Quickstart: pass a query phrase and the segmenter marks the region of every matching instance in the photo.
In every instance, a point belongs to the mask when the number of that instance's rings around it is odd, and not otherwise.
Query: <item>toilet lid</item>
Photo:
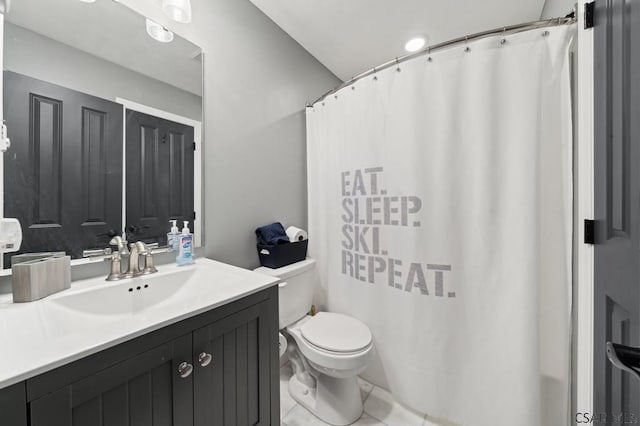
[[[326,350],[336,352],[353,352],[358,351],[368,346],[372,340],[371,332],[365,324],[358,320],[343,314],[320,312],[304,323],[300,329],[302,337],[314,345]]]

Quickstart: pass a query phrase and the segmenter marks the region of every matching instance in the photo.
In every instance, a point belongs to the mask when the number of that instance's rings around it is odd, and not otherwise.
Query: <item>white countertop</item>
[[[71,288],[38,301],[27,303],[12,303],[12,294],[0,295],[0,389],[171,324],[252,294],[276,284],[279,279],[207,259],[198,259],[193,266],[179,267],[172,265],[158,265],[159,272],[151,275],[113,282],[105,282],[105,276],[73,282]],[[143,287],[146,282],[151,283],[147,289],[136,291],[137,286]],[[124,302],[115,304],[110,298],[115,296]],[[140,304],[149,305],[144,309],[140,309]]]

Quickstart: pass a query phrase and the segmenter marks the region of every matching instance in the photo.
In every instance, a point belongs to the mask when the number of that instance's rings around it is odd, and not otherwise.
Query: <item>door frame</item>
[[[202,142],[202,122],[132,101],[124,98],[116,97],[115,102],[123,105],[123,160],[122,219],[123,227],[126,223],[126,166],[126,125],[126,111],[127,109],[183,124],[194,128],[194,140],[196,144],[194,155],[194,209],[196,214],[196,218],[193,222],[194,230],[194,247],[202,247]]]
[[[584,220],[594,218],[594,61],[594,44],[593,29],[585,30],[585,6],[590,0],[579,0],[577,13],[578,19],[577,38],[578,44],[576,68],[577,82],[575,95],[576,139],[576,161],[574,167],[576,204],[574,247],[574,273],[573,296],[574,303],[573,316],[573,391],[572,422],[576,423],[577,413],[586,413],[593,414],[594,403],[593,398],[593,369],[594,297],[594,247],[584,243]]]
[[[4,162],[4,153],[0,150],[0,200],[3,200],[0,203],[0,219],[4,219],[4,172],[3,168]],[[4,40],[4,13],[0,13],[0,63],[4,64],[3,52]],[[3,99],[0,103],[0,124],[4,122],[4,117],[3,106],[4,102],[3,83],[3,78],[0,78],[0,99]],[[0,255],[0,271],[4,271],[3,258],[5,257]]]

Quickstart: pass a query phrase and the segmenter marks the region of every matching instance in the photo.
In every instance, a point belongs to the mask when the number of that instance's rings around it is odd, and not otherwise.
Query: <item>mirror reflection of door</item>
[[[126,114],[126,222],[127,240],[132,241],[141,240],[148,243],[157,242],[161,245],[165,245],[170,220],[177,220],[178,228],[182,229],[183,221],[189,221],[190,233],[194,231],[193,222],[195,218],[194,203],[194,153],[195,147],[193,127],[127,109]]]
[[[607,361],[606,341],[633,347],[640,347],[640,121],[640,1],[634,0],[599,1],[595,2],[594,52],[595,58],[595,92],[594,206],[597,232],[594,251],[594,412],[601,424],[618,424],[631,419],[640,420],[640,380]]]
[[[4,102],[8,132],[13,144],[4,155],[4,216],[19,218],[24,232],[22,252],[65,251],[74,259],[82,259],[84,250],[94,250],[94,254],[108,248],[111,235],[126,233],[130,241],[165,242],[169,218],[189,221],[196,245],[202,244],[202,223],[198,217],[194,226],[194,211],[199,212],[202,205],[200,166],[200,153],[187,150],[196,142],[202,144],[202,49],[176,34],[171,42],[162,43],[148,35],[145,17],[118,1],[98,1],[90,3],[75,1],[20,0],[4,15],[3,36],[3,70],[13,76],[6,84]],[[129,157],[131,164],[126,164],[126,110],[133,110],[166,119],[140,122],[142,115],[130,114],[142,127],[157,130],[144,133],[145,142],[138,144]],[[10,268],[12,253],[0,257],[0,268]],[[126,210],[127,199],[133,210],[128,217]],[[136,131],[132,134],[140,141],[143,134]]]
[[[111,237],[120,233],[122,228],[122,106],[113,102],[13,72],[4,71],[4,116],[12,143],[11,148],[4,156],[4,216],[19,219],[23,229],[23,240],[20,253],[52,251],[64,251],[76,258],[82,257],[82,251],[86,248],[107,247]],[[4,267],[10,267],[9,255],[5,255]]]

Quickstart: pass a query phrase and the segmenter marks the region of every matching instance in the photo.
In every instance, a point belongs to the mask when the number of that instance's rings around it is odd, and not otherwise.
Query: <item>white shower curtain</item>
[[[466,425],[558,425],[568,423],[570,337],[572,190],[572,138],[569,49],[573,25],[528,31],[511,36],[487,38],[407,61],[363,79],[307,109],[310,256],[318,260],[318,303],[325,309],[354,316],[371,327],[377,355],[364,377],[390,390],[400,402],[431,416]]]

